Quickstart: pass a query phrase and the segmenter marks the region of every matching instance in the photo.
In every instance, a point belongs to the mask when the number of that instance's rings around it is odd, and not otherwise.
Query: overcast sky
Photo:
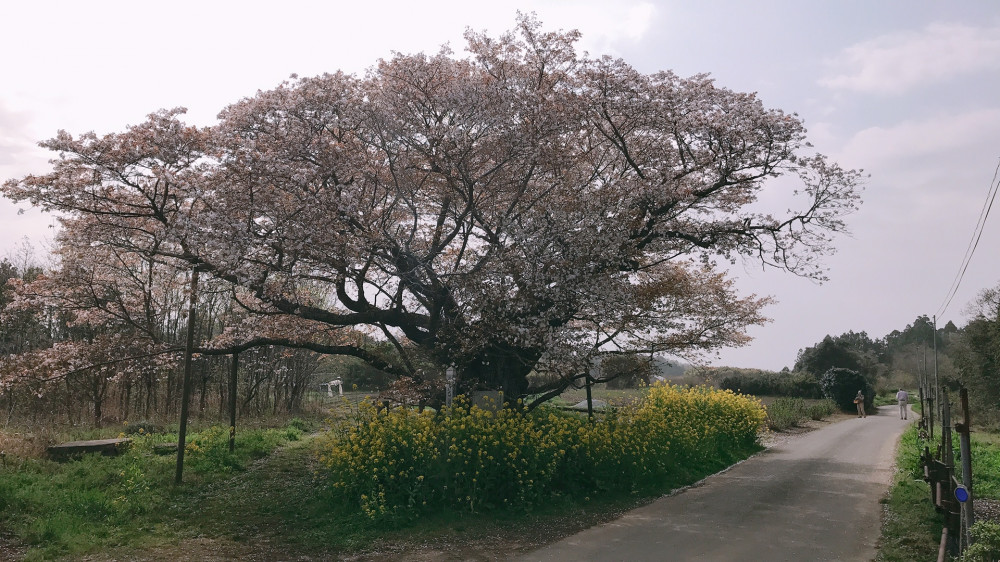
[[[392,52],[436,51],[445,42],[460,52],[466,27],[497,34],[514,26],[516,11],[535,12],[547,29],[580,29],[582,51],[620,56],[644,73],[670,69],[683,76],[709,72],[722,87],[758,93],[765,105],[796,113],[804,120],[815,148],[848,168],[862,168],[869,174],[862,209],[848,220],[852,235],[837,240],[838,253],[827,260],[830,281],[821,285],[780,272],[764,272],[751,264],[737,269],[744,292],[773,295],[779,302],[767,311],[774,322],[751,331],[756,341],[743,349],[723,350],[714,364],[775,369],[793,365],[797,351],[831,335],[853,330],[879,337],[941,308],[958,271],[989,191],[1000,153],[1000,3],[985,1],[864,0],[650,1],[505,1],[227,2],[175,0],[170,2],[36,1],[5,5],[0,52],[0,180],[46,171],[49,154],[35,145],[63,128],[71,133],[119,131],[157,109],[186,106],[188,123],[208,126],[225,105],[275,86],[293,73],[308,76],[338,69],[358,74]],[[955,298],[939,320],[965,324],[964,308],[980,290],[1000,283],[1000,205],[998,201]],[[40,252],[52,235],[51,218],[0,197],[0,256],[11,255],[26,237]]]

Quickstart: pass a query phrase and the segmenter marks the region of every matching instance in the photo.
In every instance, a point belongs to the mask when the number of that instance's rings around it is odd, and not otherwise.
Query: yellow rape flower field
[[[759,438],[766,421],[766,411],[758,399],[708,387],[683,387],[658,383],[644,390],[640,399],[613,409],[593,422],[579,415],[546,407],[526,415],[514,409],[484,410],[460,401],[440,412],[400,409],[378,412],[371,404],[363,403],[352,419],[342,421],[318,441],[318,454],[335,501],[351,505],[372,520],[410,519],[432,510],[445,509],[473,512],[527,510],[553,498],[570,494],[593,496],[624,493],[651,494],[683,486],[761,450]]]

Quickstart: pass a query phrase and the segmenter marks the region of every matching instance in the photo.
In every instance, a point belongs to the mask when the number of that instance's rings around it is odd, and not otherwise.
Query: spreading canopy
[[[669,72],[642,74],[620,59],[582,57],[573,50],[578,33],[544,32],[534,19],[522,16],[515,31],[498,38],[467,32],[469,57],[460,58],[445,49],[434,55],[395,55],[359,77],[339,73],[292,80],[225,108],[217,125],[200,129],[180,122],[182,110],[162,111],[122,133],[74,137],[64,132],[42,145],[60,154],[51,173],[5,182],[3,194],[63,213],[63,269],[100,268],[93,256],[134,255],[181,270],[195,266],[228,287],[256,320],[232,328],[218,346],[250,342],[279,322],[286,343],[327,343],[337,330],[367,330],[395,343],[401,355],[397,366],[419,377],[411,350],[441,366],[455,365],[466,384],[505,389],[508,399],[526,394],[529,371],[549,371],[566,378],[584,372],[595,354],[635,351],[693,353],[746,343],[746,327],[760,323],[767,298],[741,297],[716,261],[751,259],[807,277],[823,278],[821,258],[832,250],[832,238],[857,203],[860,175],[819,157],[798,154],[808,146],[800,119],[765,106],[754,96],[718,87],[705,75],[682,79]],[[775,217],[757,202],[762,191],[792,184],[768,182],[780,176],[794,177],[799,208]],[[334,346],[350,353],[350,337]]]

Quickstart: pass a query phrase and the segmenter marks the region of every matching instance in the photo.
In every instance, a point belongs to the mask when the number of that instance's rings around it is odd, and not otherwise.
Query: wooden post
[[[939,562],[945,562],[946,558],[947,551],[948,537],[948,528],[944,527],[942,530],[942,534],[941,539],[939,543],[939,548],[937,560]]]
[[[933,431],[935,407],[941,408],[943,404],[943,398],[939,387],[938,366],[937,339],[936,314],[933,318],[933,327],[932,338],[934,353],[934,379],[933,392],[928,388],[928,408],[930,412],[929,436],[932,441],[934,437]],[[930,386],[930,381],[928,381],[928,387]]]
[[[954,464],[952,429],[950,406],[950,399],[946,391],[940,395],[940,403],[942,430],[941,442],[942,448],[942,459],[945,464],[953,468]]]
[[[940,395],[940,404],[942,429],[941,442],[941,459],[946,468],[947,472],[941,491],[941,504],[944,509],[946,525],[949,530],[948,540],[947,540],[950,553],[957,554],[959,541],[961,533],[961,507],[955,496],[954,461],[950,404],[948,393],[945,389]]]
[[[929,421],[928,426],[929,434],[929,438],[932,442],[934,438],[934,400],[932,396],[927,396],[926,400],[928,404],[927,409],[929,413]]]
[[[182,483],[184,453],[186,442],[186,428],[189,410],[189,402],[192,383],[192,360],[194,341],[196,305],[197,297],[198,270],[196,266],[192,271],[189,309],[188,328],[184,360],[184,375],[181,402],[180,424],[179,431],[176,467],[175,484]]]
[[[587,399],[588,419],[593,422],[593,412],[592,389],[591,391],[592,381],[591,377],[588,372],[586,379],[586,395]]]
[[[229,449],[230,453],[234,452],[235,446],[235,434],[237,399],[237,387],[238,363],[239,353],[235,351],[232,355],[230,372],[229,387],[229,398],[230,432]]]
[[[960,389],[960,399],[964,415],[964,422],[955,426],[960,436],[960,450],[962,469],[962,481],[969,494],[968,500],[962,504],[963,513],[967,524],[966,529],[970,528],[974,523],[974,515],[973,502],[974,498],[973,489],[970,436],[971,430],[971,416],[968,399],[968,391],[964,387]],[[967,545],[970,537],[964,536]]]
[[[925,405],[925,400],[924,387],[920,386],[918,389],[920,408],[920,418],[918,422],[919,436],[921,439],[928,438],[928,434],[927,430],[928,426],[927,417],[927,411]]]
[[[926,418],[925,401],[924,396],[924,390],[922,385],[918,389],[918,394],[920,406],[921,414],[921,419]]]

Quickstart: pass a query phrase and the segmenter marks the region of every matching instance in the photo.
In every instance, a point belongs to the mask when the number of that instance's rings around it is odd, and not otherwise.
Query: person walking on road
[[[897,393],[896,398],[898,402],[900,411],[900,418],[906,421],[907,417],[907,412],[908,394],[904,389],[900,389]]]
[[[864,405],[865,398],[861,390],[859,390],[856,397],[855,396],[854,402],[857,406],[858,416],[860,418],[865,418],[866,416]]]

